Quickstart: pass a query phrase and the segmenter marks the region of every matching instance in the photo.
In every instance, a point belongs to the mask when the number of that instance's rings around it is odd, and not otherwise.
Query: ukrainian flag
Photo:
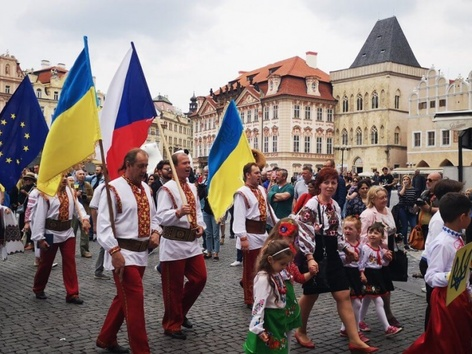
[[[51,196],[55,195],[59,187],[63,175],[74,165],[83,161],[94,153],[96,143],[101,137],[98,116],[97,98],[92,75],[88,50],[87,37],[84,37],[84,49],[80,54],[69,72],[64,84],[60,97],[43,150],[38,178],[38,189]]]
[[[242,177],[244,165],[255,160],[243,129],[243,125],[236,106],[233,100],[230,101],[224,116],[220,129],[213,145],[210,151],[208,169],[209,173],[208,192],[208,200],[212,210],[216,219],[223,217],[227,210],[231,205],[233,201],[233,195],[244,183]]]

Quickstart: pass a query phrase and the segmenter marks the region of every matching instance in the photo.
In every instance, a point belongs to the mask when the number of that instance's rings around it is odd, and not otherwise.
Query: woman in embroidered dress
[[[382,247],[388,247],[389,251],[394,251],[396,227],[394,218],[390,210],[387,206],[388,198],[388,192],[382,186],[373,186],[368,190],[367,200],[368,198],[367,208],[360,216],[362,225],[361,234],[361,243],[365,243],[367,239],[367,229],[375,222],[380,222],[384,225],[385,231],[385,235],[387,239],[387,244],[384,239]],[[398,320],[395,317],[392,312],[390,304],[391,292],[394,288],[388,267],[384,267],[383,269],[385,273],[384,275],[387,293],[382,297],[386,314],[390,325],[397,327],[402,327]],[[358,325],[362,331],[371,331],[368,325],[361,321]]]
[[[338,173],[334,168],[326,167],[319,172],[315,181],[319,194],[310,199],[305,206],[313,211],[316,215],[316,233],[315,237],[316,247],[313,256],[319,266],[320,270],[317,276],[303,285],[303,294],[299,301],[302,318],[302,326],[295,332],[295,338],[300,345],[309,348],[315,348],[314,343],[308,338],[306,330],[309,315],[320,293],[330,292],[336,301],[338,313],[345,326],[349,339],[349,349],[353,352],[376,352],[378,348],[370,347],[361,340],[357,330],[357,326],[349,295],[349,285],[338,250],[345,252],[348,259],[355,259],[357,255],[348,248],[342,237],[341,218],[341,210],[336,201],[332,198],[336,191],[338,184]],[[306,264],[302,263],[298,266],[303,274],[306,270]]]
[[[287,297],[287,288],[285,283],[288,274],[284,271],[293,259],[293,253],[287,240],[272,240],[264,245],[258,258],[257,263],[257,273],[254,279],[254,301],[251,320],[246,341],[243,346],[246,353],[256,354],[273,353],[277,353],[284,354],[289,353],[289,347],[290,339],[289,334],[291,329],[289,325],[293,323],[290,317],[286,315]]]

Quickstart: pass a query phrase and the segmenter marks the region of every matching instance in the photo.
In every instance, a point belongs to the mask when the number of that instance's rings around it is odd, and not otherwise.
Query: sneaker
[[[422,287],[421,290],[422,292],[426,293],[427,291],[426,287]]]
[[[159,274],[160,276],[161,274],[161,266],[160,264],[161,263],[157,264],[154,268]]]
[[[340,330],[340,336],[343,337],[348,337],[347,331],[345,330]]]
[[[371,330],[369,326],[365,323],[365,322],[361,321],[359,323],[359,329],[364,332],[370,332]]]
[[[401,331],[402,331],[402,328],[400,328],[393,326],[389,326],[385,332],[385,335],[388,337],[395,335]]]
[[[403,328],[403,327],[395,317],[390,317],[392,318],[387,318],[388,321],[390,326],[401,328]]]
[[[95,274],[94,277],[96,279],[105,280],[109,280],[110,278],[110,277],[103,274],[104,273],[98,273],[100,274]]]
[[[237,261],[235,261],[229,265],[232,267],[239,266],[243,265],[242,264],[242,262],[235,260]]]
[[[52,269],[53,268],[57,267],[58,263],[54,262],[52,265]]]

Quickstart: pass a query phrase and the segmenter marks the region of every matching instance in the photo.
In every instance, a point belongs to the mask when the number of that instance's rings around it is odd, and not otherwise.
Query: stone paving
[[[61,257],[59,252],[56,260],[59,264],[52,272],[46,291],[48,300],[36,300],[31,289],[36,268],[33,266],[34,254],[30,252],[10,256],[7,261],[0,263],[0,353],[99,353],[103,351],[95,347],[95,340],[115,292],[113,280],[94,280],[94,266],[99,245],[91,241],[92,259],[80,258],[77,245],[77,263],[81,298],[86,302],[82,305],[66,304],[61,271]],[[235,241],[226,237],[226,243],[221,247],[220,261],[207,260],[208,284],[187,317],[194,323],[194,329],[186,330],[188,337],[185,341],[172,339],[163,335],[161,324],[163,309],[160,278],[154,267],[158,262],[158,253],[152,254],[144,277],[146,322],[148,335],[152,353],[241,353],[250,318],[250,311],[243,303],[243,293],[238,283],[241,275],[241,267],[229,267],[235,258]],[[420,291],[424,280],[410,277],[407,283],[395,283],[397,287],[392,296],[392,306],[397,319],[404,325],[404,330],[393,338],[386,339],[371,305],[366,319],[373,330],[368,335],[371,344],[379,347],[382,353],[400,353],[422,333],[425,304],[425,294]],[[347,339],[339,337],[340,321],[336,312],[335,303],[330,294],[321,295],[309,319],[309,334],[316,343],[316,350],[301,348],[292,338],[292,353],[347,353]],[[410,274],[418,272],[418,260],[421,252],[409,252]],[[119,338],[120,344],[127,345],[126,331],[122,329]],[[299,294],[301,289],[297,284],[296,289]]]

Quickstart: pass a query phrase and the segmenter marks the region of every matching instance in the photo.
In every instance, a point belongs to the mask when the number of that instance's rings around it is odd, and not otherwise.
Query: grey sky
[[[195,1],[173,0],[91,0],[70,1],[49,0],[20,0],[2,12],[2,30],[0,34],[0,53],[8,51],[19,60],[23,69],[32,68],[38,69],[42,59],[50,60],[51,64],[64,63],[70,68],[83,46],[82,36],[88,35],[93,74],[97,79],[97,89],[107,92],[109,83],[133,40],[137,50],[153,97],[159,94],[167,95],[174,105],[186,112],[191,94],[208,95],[210,88],[216,89],[237,76],[239,70],[250,70],[277,61],[295,56],[305,57],[305,51],[318,51],[318,67],[326,72],[347,68],[351,65],[375,23],[379,19],[396,16],[421,66],[441,69],[448,79],[455,79],[460,73],[465,78],[472,69],[470,42],[472,38],[472,2],[465,0],[399,0],[395,1],[381,0],[285,0],[199,0]]]

